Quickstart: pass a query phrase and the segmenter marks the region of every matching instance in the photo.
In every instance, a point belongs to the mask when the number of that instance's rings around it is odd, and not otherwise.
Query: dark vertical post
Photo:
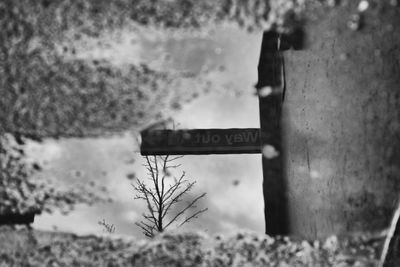
[[[271,235],[284,235],[288,233],[287,207],[286,192],[286,184],[283,175],[283,164],[281,147],[281,135],[280,122],[284,83],[282,79],[283,58],[279,50],[279,34],[273,31],[268,31],[263,34],[261,51],[258,68],[258,81],[255,87],[259,93],[260,120],[262,137],[261,139],[262,145],[271,145],[279,152],[279,156],[270,159],[262,155],[263,173],[263,188],[264,202],[265,228],[266,234]],[[268,87],[274,91],[270,94],[264,97],[262,92]],[[266,136],[270,137],[267,144]]]

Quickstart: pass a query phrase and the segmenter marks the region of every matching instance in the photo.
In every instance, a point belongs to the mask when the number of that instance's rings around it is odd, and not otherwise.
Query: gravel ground
[[[61,233],[54,233],[23,229],[16,230],[9,227],[0,227],[0,266],[69,266],[129,266],[131,254],[136,251],[134,242],[128,242],[127,240],[119,239],[104,238],[93,236],[89,236],[79,237],[73,234]]]
[[[265,235],[248,232],[239,232],[224,236],[217,236],[211,237],[201,233],[186,232],[182,233],[169,232],[158,236],[152,240],[136,240],[132,237],[99,236],[77,236],[73,234],[37,231],[24,228],[14,229],[2,226],[0,230],[0,266],[164,266],[306,266],[376,266],[379,251],[382,244],[382,239],[363,236],[339,239],[333,236],[323,241],[309,241],[293,240],[286,237],[273,238]]]

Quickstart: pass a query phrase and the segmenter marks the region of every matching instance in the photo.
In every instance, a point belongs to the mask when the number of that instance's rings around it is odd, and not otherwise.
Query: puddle
[[[259,128],[258,102],[253,86],[257,78],[257,68],[261,36],[248,34],[234,29],[220,28],[210,35],[198,36],[183,35],[178,38],[158,35],[154,37],[121,35],[118,41],[113,45],[88,52],[83,49],[77,51],[78,56],[95,58],[110,57],[118,64],[122,62],[138,64],[144,62],[154,69],[192,73],[208,79],[213,82],[209,89],[212,93],[198,96],[195,100],[187,104],[182,103],[182,108],[171,115],[179,128]],[[105,138],[96,138],[45,140],[42,144],[28,143],[28,154],[32,157],[40,160],[44,166],[43,175],[47,175],[68,184],[95,181],[106,187],[113,202],[91,206],[79,206],[67,216],[56,213],[37,216],[33,227],[40,229],[67,231],[83,234],[101,234],[103,229],[97,222],[104,220],[110,224],[114,224],[116,234],[125,234],[143,237],[139,228],[133,223],[140,219],[145,205],[134,198],[134,192],[131,183],[138,177],[145,179],[145,171],[136,140],[139,129],[132,129],[122,134]],[[193,194],[208,192],[203,204],[210,209],[198,219],[188,224],[186,229],[199,229],[209,233],[224,232],[239,228],[246,228],[260,232],[264,232],[261,155],[209,155],[205,156],[185,156],[181,161],[183,170],[187,173],[187,177],[197,181]]]

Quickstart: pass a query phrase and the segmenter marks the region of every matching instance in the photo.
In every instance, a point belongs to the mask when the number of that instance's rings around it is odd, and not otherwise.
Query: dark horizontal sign
[[[261,153],[260,129],[250,128],[240,129],[234,128],[236,129],[207,129],[185,130],[157,130],[145,131],[141,133],[142,142],[141,147],[141,155],[175,155],[198,154],[231,154],[254,153]]]

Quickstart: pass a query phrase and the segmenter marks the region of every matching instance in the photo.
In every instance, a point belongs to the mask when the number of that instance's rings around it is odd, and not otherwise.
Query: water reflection
[[[165,117],[170,116],[180,128],[222,128],[259,127],[258,102],[252,90],[256,75],[256,69],[259,51],[260,36],[252,35],[230,28],[220,28],[214,32],[200,36],[187,35],[171,36],[138,32],[137,36],[121,35],[119,45],[106,47],[99,50],[82,49],[78,56],[84,57],[113,59],[117,65],[123,61],[137,63],[144,62],[154,69],[191,73],[209,80],[212,93],[205,95],[197,95],[196,100],[171,113],[166,112]],[[140,230],[134,224],[140,217],[145,205],[134,198],[134,193],[131,184],[136,177],[146,177],[136,140],[140,129],[132,129],[122,134],[104,138],[96,138],[45,140],[42,144],[28,143],[28,154],[32,157],[38,159],[44,166],[43,174],[58,180],[67,185],[74,184],[74,187],[94,180],[104,186],[113,200],[113,203],[100,203],[90,207],[81,205],[68,215],[64,216],[58,213],[36,216],[33,227],[41,229],[68,231],[83,234],[90,233],[101,234],[103,229],[98,225],[98,221],[102,220],[115,225],[115,233],[142,236]],[[263,232],[263,209],[261,155],[219,155],[215,156],[184,156],[181,171],[185,170],[188,177],[197,181],[196,187],[192,194],[207,192],[206,205],[209,209],[199,220],[189,223],[186,227],[190,229],[199,229],[211,233],[228,231],[241,227]],[[188,93],[192,89],[188,83]],[[181,89],[186,88],[184,83]]]
[[[146,170],[142,167],[143,159],[139,154],[136,139],[136,134],[134,131],[107,138],[63,139],[57,141],[47,140],[40,144],[29,142],[28,147],[28,155],[45,161],[43,174],[61,181],[66,185],[74,183],[78,186],[83,182],[95,181],[106,187],[113,202],[109,203],[102,203],[91,207],[80,205],[66,217],[58,213],[52,214],[43,214],[35,219],[34,227],[42,229],[52,229],[54,225],[60,230],[81,233],[101,233],[102,229],[96,222],[103,219],[115,225],[117,234],[131,234],[141,236],[140,230],[133,223],[140,218],[145,205],[134,198],[132,175],[144,179]],[[242,227],[262,231],[263,223],[261,155],[220,155],[186,156],[181,160],[182,168],[177,172],[185,170],[189,179],[197,180],[197,184],[193,193],[207,192],[206,204],[210,210],[197,221],[193,221],[185,227],[199,229],[212,233],[227,231],[236,227]],[[215,120],[213,120],[191,111],[200,109],[204,101],[199,101],[183,109],[192,116],[179,115],[180,123],[183,127],[214,127],[218,125],[222,127],[257,127],[258,118],[250,119],[239,114],[256,114],[257,110],[256,99],[251,96],[239,98],[232,96],[224,98],[228,105],[216,105],[222,100],[214,95],[202,100],[210,103],[208,112],[216,112]],[[240,103],[242,111],[236,116],[227,117],[224,121],[219,123],[219,117]],[[199,119],[198,123],[192,119]]]

